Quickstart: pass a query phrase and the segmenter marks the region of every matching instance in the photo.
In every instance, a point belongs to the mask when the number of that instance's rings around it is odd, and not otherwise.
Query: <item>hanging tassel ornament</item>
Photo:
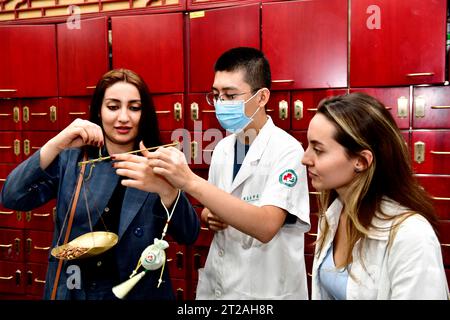
[[[165,237],[169,223],[173,214],[179,199],[181,192],[179,189],[178,194],[170,214],[162,201],[161,202],[167,214],[168,219],[167,220],[162,233],[161,239],[154,238],[154,243],[145,248],[141,255],[136,267],[133,271],[128,280],[112,288],[112,291],[118,299],[124,299],[129,292],[145,275],[149,271],[153,271],[161,268],[160,276],[158,280],[157,288],[159,288],[162,283],[162,278],[166,261],[166,255],[165,251],[169,246],[168,242],[162,239]],[[145,270],[138,274],[138,269],[142,266]]]

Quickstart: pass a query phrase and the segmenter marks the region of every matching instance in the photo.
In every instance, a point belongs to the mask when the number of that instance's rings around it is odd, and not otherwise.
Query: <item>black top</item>
[[[118,282],[119,276],[116,260],[116,250],[114,246],[112,248],[99,255],[84,259],[79,259],[83,282],[87,285],[95,281],[102,280],[113,280]],[[120,179],[103,213],[94,227],[94,231],[108,231],[118,234],[120,215],[121,210],[126,187],[122,186]]]

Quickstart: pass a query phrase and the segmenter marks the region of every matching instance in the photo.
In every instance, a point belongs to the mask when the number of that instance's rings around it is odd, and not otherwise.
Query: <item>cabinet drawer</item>
[[[0,292],[4,293],[17,294],[25,294],[25,276],[24,274],[25,268],[23,263],[0,261]]]
[[[31,230],[25,230],[25,259],[27,262],[44,263],[48,263],[48,258],[52,243],[53,236],[52,232],[39,231]]]
[[[416,175],[419,182],[432,197],[435,209],[440,219],[445,220],[450,220],[450,176],[436,175]]]
[[[26,294],[42,297],[43,296],[46,277],[46,273],[48,265],[47,264],[27,263],[26,266],[25,284],[26,290]]]
[[[7,229],[0,229],[0,259],[5,260],[19,262],[24,262],[24,234],[23,230]]]

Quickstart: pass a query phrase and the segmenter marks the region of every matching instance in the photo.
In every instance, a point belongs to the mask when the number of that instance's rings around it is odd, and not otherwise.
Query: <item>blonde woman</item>
[[[407,146],[391,115],[379,101],[361,92],[324,99],[318,106],[318,111],[311,121],[308,130],[308,147],[301,162],[308,167],[308,174],[315,189],[320,191],[319,228],[313,266],[312,299],[447,299],[448,291],[440,246],[436,233],[437,220],[430,199],[417,182],[412,173]]]

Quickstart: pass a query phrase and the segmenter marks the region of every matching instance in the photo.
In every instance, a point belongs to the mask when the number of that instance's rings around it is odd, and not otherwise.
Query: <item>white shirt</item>
[[[296,223],[284,225],[271,241],[265,244],[250,236],[245,234],[230,226],[223,230],[215,233],[204,268],[199,270],[199,276],[196,299],[308,299],[304,255],[304,233],[310,230],[309,213],[309,202],[306,169],[300,162],[303,155],[301,144],[291,136],[274,125],[269,116],[268,120],[250,147],[239,171],[233,182],[234,147],[237,135],[232,134],[219,142],[213,153],[209,174],[209,181],[218,187],[247,202],[256,206],[272,205],[283,209],[297,217]]]
[[[407,218],[400,224],[390,247],[388,247],[389,229],[396,219],[386,220],[374,218],[373,225],[384,229],[371,229],[363,248],[363,265],[359,251],[361,240],[356,243],[352,253],[353,258],[346,289],[346,299],[371,299],[385,300],[390,299],[448,299],[448,288],[443,263],[440,245],[433,228],[426,219],[418,214],[416,214]],[[322,262],[334,238],[342,209],[342,203],[337,198],[326,211],[325,218],[329,225],[329,232],[320,255],[315,254],[313,266],[312,289],[312,299],[330,299],[325,290],[321,287],[318,276],[318,267]],[[386,198],[381,205],[382,212],[390,216],[396,216],[409,210]]]

